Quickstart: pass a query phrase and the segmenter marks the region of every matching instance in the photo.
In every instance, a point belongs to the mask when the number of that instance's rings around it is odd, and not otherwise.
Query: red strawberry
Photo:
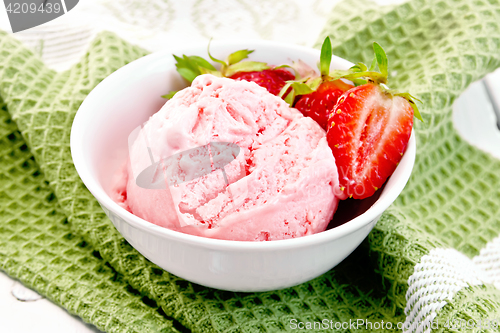
[[[328,116],[333,110],[339,97],[346,91],[352,88],[352,84],[345,83],[344,81],[330,77],[330,66],[332,54],[330,39],[328,37],[323,44],[321,51],[319,67],[322,76],[310,75],[315,71],[303,63],[298,62],[294,64],[294,70],[300,74],[306,73],[307,77],[287,83],[286,88],[282,89],[279,95],[280,97],[285,96],[285,100],[291,104],[295,102],[294,106],[306,116],[310,117],[316,121],[326,131]],[[292,90],[287,90],[290,86]]]
[[[278,68],[276,69],[266,69],[261,71],[243,72],[239,72],[229,77],[236,80],[244,80],[254,82],[261,86],[265,88],[271,93],[277,96],[287,81],[296,79],[294,75],[287,70],[283,68]]]
[[[387,57],[384,51],[378,44],[374,43],[375,57],[369,69],[364,63],[359,63],[347,70],[330,70],[332,51],[330,40],[327,36],[322,46],[319,65],[321,76],[289,81],[278,96],[286,95],[285,100],[290,103],[294,101],[297,95],[302,95],[294,105],[306,115],[314,119],[327,130],[327,139],[336,161],[341,189],[349,196],[359,200],[373,195],[393,172],[401,159],[409,140],[413,124],[413,115],[422,120],[411,95],[390,90],[385,86],[388,76]],[[348,79],[357,86],[353,88],[339,79]],[[292,88],[291,93],[284,94],[288,87]],[[374,71],[377,64],[380,71]]]
[[[421,120],[420,115],[411,95],[390,90],[386,86],[388,74],[387,65],[387,57],[384,51],[378,44],[374,43],[375,57],[369,69],[364,63],[359,63],[347,70],[330,70],[332,51],[330,40],[327,36],[322,46],[319,65],[321,76],[296,80],[285,85],[278,96],[283,96],[289,86],[293,89],[284,99],[291,104],[297,95],[302,95],[295,106],[307,116],[311,116],[322,126],[326,121],[327,139],[336,161],[341,189],[350,197],[362,199],[373,195],[393,172],[401,159],[410,137],[414,115]],[[353,88],[339,79],[351,80],[357,87]],[[380,72],[374,71],[377,64]],[[340,99],[336,100],[341,93]],[[339,86],[337,91],[335,86]]]
[[[401,159],[409,140],[413,124],[414,111],[409,101],[401,96],[394,96],[377,84],[368,83],[351,89],[342,95],[329,120],[327,139],[334,155],[339,174],[339,181],[341,186],[346,193],[356,199],[362,199],[373,195],[393,172]]]
[[[310,117],[318,123],[322,128],[326,130],[327,126],[328,115],[333,111],[339,97],[346,91],[352,88],[353,86],[344,82],[341,80],[337,80],[333,81],[326,81],[320,84],[316,91],[311,93],[299,96],[298,100],[294,106],[306,116]]]

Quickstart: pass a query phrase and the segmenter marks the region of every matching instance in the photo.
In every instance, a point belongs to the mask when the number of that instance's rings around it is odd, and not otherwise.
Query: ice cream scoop
[[[121,194],[115,198],[130,209],[132,213],[155,224],[174,230],[195,235],[219,239],[253,241],[276,240],[299,237],[324,231],[336,210],[339,198],[346,196],[339,189],[337,168],[331,151],[327,144],[325,132],[316,122],[290,107],[281,99],[254,83],[217,77],[207,74],[196,78],[191,86],[179,92],[145,123],[132,133],[129,139],[129,162],[124,174],[128,181],[118,181],[115,192]]]

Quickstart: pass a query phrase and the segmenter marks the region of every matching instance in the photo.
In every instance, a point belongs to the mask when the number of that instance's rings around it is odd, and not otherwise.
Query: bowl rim
[[[216,239],[188,234],[168,229],[149,222],[131,213],[112,200],[98,180],[93,178],[87,167],[83,153],[76,148],[81,145],[85,133],[84,128],[80,125],[90,111],[87,106],[92,104],[93,99],[98,98],[101,89],[113,81],[120,81],[128,77],[127,73],[160,57],[169,56],[177,51],[185,52],[195,48],[201,48],[201,43],[154,52],[129,63],[112,73],[98,84],[88,95],[79,108],[73,120],[70,137],[70,149],[75,167],[82,181],[98,202],[133,227],[137,228],[165,239],[179,241],[185,243],[216,250],[244,251],[248,250],[257,251],[284,250],[322,244],[341,238],[362,228],[378,218],[398,197],[406,185],[411,175],[415,160],[416,152],[416,137],[413,129],[405,152],[399,165],[408,165],[399,172],[398,181],[394,184],[391,192],[382,192],[381,197],[364,213],[341,225],[315,234],[289,239],[264,242],[227,240]],[[319,50],[299,45],[260,40],[230,41],[226,40],[211,43],[211,50],[220,47],[228,47],[245,45],[249,47],[260,46],[288,48],[292,51],[309,52],[316,52],[319,60]],[[334,55],[336,61],[347,66],[353,64],[348,61]]]

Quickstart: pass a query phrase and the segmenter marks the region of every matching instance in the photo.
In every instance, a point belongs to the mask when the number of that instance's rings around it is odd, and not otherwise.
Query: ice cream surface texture
[[[129,137],[129,161],[114,190],[116,200],[134,214],[154,224],[185,233],[212,238],[245,241],[258,241],[288,239],[324,231],[332,217],[343,194],[339,187],[337,170],[334,158],[326,140],[325,132],[317,123],[255,83],[216,77],[208,74],[197,77],[189,87],[179,92]],[[148,187],[137,180],[146,174],[156,186]],[[150,174],[140,173],[146,169],[151,170]]]

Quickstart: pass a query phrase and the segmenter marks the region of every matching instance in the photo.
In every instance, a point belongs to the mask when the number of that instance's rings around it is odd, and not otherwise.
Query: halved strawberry
[[[363,199],[374,194],[394,171],[407,147],[413,124],[414,109],[405,98],[398,96],[393,96],[378,85],[373,83],[369,83],[351,89],[342,95],[329,121],[329,127],[327,133],[327,139],[334,155],[339,175],[339,181],[347,195],[357,199]]]
[[[353,80],[360,85],[345,92],[339,99],[328,120],[327,139],[334,156],[339,174],[339,181],[341,188],[350,197],[361,199],[371,196],[379,189],[393,172],[400,161],[406,149],[411,133],[414,115],[421,120],[421,117],[411,95],[407,93],[398,93],[389,89],[384,85],[387,80],[387,58],[384,51],[378,44],[374,42],[375,60],[369,70],[362,64],[358,64],[349,71],[336,71],[335,76]],[[375,61],[378,65],[380,72],[374,72]]]
[[[243,49],[232,53],[224,61],[214,58],[208,50],[208,54],[211,60],[222,65],[218,71],[213,65],[203,58],[198,56],[188,56],[184,55],[180,57],[173,55],[176,60],[176,68],[180,75],[190,82],[196,77],[200,75],[209,73],[221,77],[226,77],[238,80],[244,80],[254,82],[263,87],[276,96],[281,90],[287,81],[295,79],[296,76],[282,66],[270,66],[266,63],[246,60],[247,61],[241,61],[247,58],[254,50]],[[170,98],[177,92],[173,91],[161,97]]]

